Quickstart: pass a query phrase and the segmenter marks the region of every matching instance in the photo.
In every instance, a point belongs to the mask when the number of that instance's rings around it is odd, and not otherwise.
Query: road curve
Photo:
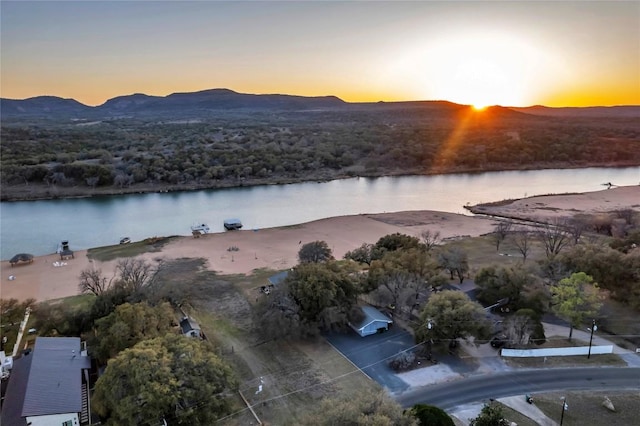
[[[509,396],[568,390],[620,390],[627,389],[640,390],[640,368],[622,367],[595,367],[591,368],[560,368],[529,370],[519,370],[475,376],[450,382],[427,386],[402,393],[394,399],[404,407],[409,407],[419,403],[434,405],[446,410],[451,409],[464,404],[487,401],[491,398],[499,398]]]

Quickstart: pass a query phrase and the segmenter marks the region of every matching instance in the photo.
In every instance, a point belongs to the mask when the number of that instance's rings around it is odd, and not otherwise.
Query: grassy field
[[[134,242],[127,244],[120,244],[111,246],[107,246],[89,249],[86,256],[90,259],[94,259],[103,262],[110,261],[119,258],[133,257],[143,253],[154,252],[159,252],[163,246],[176,237],[154,237],[152,238],[148,238],[142,241]]]
[[[564,413],[563,426],[624,426],[637,425],[640,418],[640,391],[632,392],[619,391],[591,392],[572,392],[535,395],[535,404],[550,418],[559,423],[562,412],[562,396],[566,397],[568,408]],[[602,406],[605,396],[609,397],[614,406],[616,411],[612,412]]]

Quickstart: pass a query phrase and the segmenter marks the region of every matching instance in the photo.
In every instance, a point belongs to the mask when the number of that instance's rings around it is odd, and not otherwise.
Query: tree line
[[[376,176],[392,174],[415,174],[601,165],[636,165],[640,163],[640,154],[635,148],[640,135],[640,128],[631,120],[612,126],[603,121],[584,122],[525,116],[521,117],[442,117],[418,111],[389,111],[382,112],[302,114],[283,113],[273,116],[259,115],[230,119],[221,118],[185,123],[122,119],[100,122],[67,124],[46,122],[2,121],[2,133],[0,181],[3,185],[3,199],[49,197],[161,190],[173,190],[290,182],[356,176]]]

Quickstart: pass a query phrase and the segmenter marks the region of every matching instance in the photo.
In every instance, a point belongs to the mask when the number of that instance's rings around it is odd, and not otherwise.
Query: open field
[[[640,417],[640,391],[631,393],[630,392],[616,391],[603,393],[589,392],[578,392],[572,391],[564,393],[554,393],[535,395],[535,405],[539,408],[550,418],[559,423],[562,411],[562,396],[566,397],[568,408],[564,413],[563,426],[627,426],[637,424]],[[609,397],[616,410],[612,412],[603,407],[602,403],[605,396]]]

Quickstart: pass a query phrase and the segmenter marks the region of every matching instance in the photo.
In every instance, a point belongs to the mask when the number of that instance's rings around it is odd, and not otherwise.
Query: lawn
[[[562,396],[566,397],[568,408],[564,413],[563,426],[626,426],[637,424],[640,417],[640,392],[617,391],[597,392],[593,391],[583,392],[554,393],[535,395],[535,404],[551,419],[559,423],[562,412]],[[602,405],[605,396],[609,397],[615,408],[616,412],[611,412]]]
[[[163,246],[170,242],[173,239],[178,237],[152,237],[144,240],[127,244],[120,244],[89,249],[87,252],[87,257],[92,260],[94,259],[103,262],[109,261],[120,258],[134,257],[141,254],[151,252],[159,252]]]

